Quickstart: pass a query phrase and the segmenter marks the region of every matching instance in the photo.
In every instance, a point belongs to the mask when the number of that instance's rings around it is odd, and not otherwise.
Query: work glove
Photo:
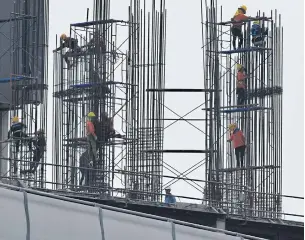
[[[97,136],[94,136],[95,141],[97,141]]]
[[[94,166],[93,165],[93,161],[90,161],[89,164],[90,167]]]

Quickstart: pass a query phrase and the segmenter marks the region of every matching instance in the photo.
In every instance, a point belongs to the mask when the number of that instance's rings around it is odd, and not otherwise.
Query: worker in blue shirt
[[[265,43],[265,38],[268,34],[268,28],[266,28],[266,29],[260,26],[260,22],[257,20],[255,21],[253,21],[253,23],[251,27],[252,42],[254,46],[259,47],[264,47]]]
[[[176,200],[175,195],[174,197],[171,193],[171,189],[172,188],[168,187],[166,188],[165,189],[166,194],[165,197],[165,203],[168,204],[176,204]]]

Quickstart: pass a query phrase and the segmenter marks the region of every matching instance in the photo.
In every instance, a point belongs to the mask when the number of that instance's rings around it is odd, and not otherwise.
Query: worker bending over
[[[55,52],[56,52],[65,48],[66,48],[70,49],[72,53],[77,53],[81,52],[81,48],[78,45],[78,40],[74,38],[68,37],[67,38],[66,34],[62,34],[60,37],[60,46],[54,50],[52,51]],[[69,52],[65,53],[64,58],[67,65],[67,67],[69,70],[72,66],[68,58],[68,53]]]
[[[264,47],[265,45],[265,38],[268,34],[268,28],[266,28],[266,29],[260,26],[260,22],[258,20],[254,20],[251,29],[252,41],[253,45],[257,47]]]
[[[246,14],[247,8],[245,5],[241,5],[243,6],[239,7],[233,18],[230,20],[235,22],[232,23],[232,25],[231,30],[233,38],[232,45],[233,43],[233,49],[236,50],[236,41],[237,37],[239,39],[238,46],[239,50],[241,48],[243,43],[243,39],[242,26],[244,25],[243,21],[247,20],[249,18],[244,14]]]
[[[92,164],[94,159],[95,161],[97,160],[97,151],[96,147],[97,143],[97,136],[95,132],[94,122],[96,117],[95,113],[93,112],[89,112],[88,116],[88,120],[86,125],[87,135],[87,139],[89,146],[89,151],[90,163]],[[94,158],[93,160],[92,155]]]
[[[165,203],[168,204],[176,204],[176,200],[175,196],[173,196],[171,192],[171,188],[170,187],[166,187],[165,190],[166,194],[165,195]]]
[[[8,132],[8,139],[12,138],[14,140],[16,149],[16,153],[20,152],[19,151],[20,144],[21,140],[25,140],[21,138],[26,138],[26,142],[28,142],[29,152],[32,148],[31,141],[27,138],[29,138],[25,131],[27,127],[25,124],[19,121],[19,117],[17,116],[16,116],[12,118],[12,124]]]
[[[44,131],[40,129],[41,130],[36,131],[35,134],[35,138],[31,141],[33,142],[34,150],[33,158],[30,164],[30,168],[28,170],[24,170],[20,172],[22,173],[35,173],[39,164],[39,163],[43,157],[44,153],[46,150],[46,141],[44,133]]]
[[[243,105],[245,104],[246,96],[246,85],[245,80],[247,76],[246,75],[246,70],[241,64],[237,64],[237,78],[236,87],[237,101],[237,105]]]
[[[233,146],[235,150],[236,159],[237,163],[237,167],[244,167],[244,159],[246,146],[245,143],[245,138],[243,132],[239,129],[235,123],[229,125],[230,134],[230,138],[226,141],[231,142],[231,141],[233,142]]]

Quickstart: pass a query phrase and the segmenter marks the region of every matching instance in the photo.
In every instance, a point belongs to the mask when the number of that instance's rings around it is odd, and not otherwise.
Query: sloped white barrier
[[[14,240],[25,239],[27,231],[26,219],[24,205],[24,197],[22,192],[18,192],[6,189],[0,188],[0,240]]]
[[[234,233],[196,225],[195,229],[191,224],[170,220],[155,216],[147,215],[126,210],[98,205],[95,206],[91,203],[81,202],[84,204],[76,203],[81,201],[74,200],[58,196],[36,192],[33,190],[26,190],[11,186],[12,190],[1,188],[4,184],[0,184],[0,240],[52,240],[56,239],[73,240],[117,240],[121,239],[144,240],[206,240],[228,240],[255,239],[259,240],[261,238],[232,236]]]

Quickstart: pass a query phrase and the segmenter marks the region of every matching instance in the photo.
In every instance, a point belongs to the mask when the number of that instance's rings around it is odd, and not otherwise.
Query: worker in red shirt
[[[230,139],[229,137],[228,142],[233,142],[233,146],[235,150],[236,159],[237,163],[237,167],[244,167],[244,159],[246,146],[245,143],[245,138],[243,132],[239,129],[235,123],[229,125],[230,135]]]
[[[245,5],[241,5],[243,6],[239,7],[233,18],[230,20],[235,22],[232,23],[232,25],[231,30],[233,38],[232,45],[233,43],[233,49],[236,50],[236,42],[237,36],[239,40],[238,47],[239,48],[241,48],[243,43],[243,35],[242,31],[243,21],[249,19],[249,17],[245,15],[247,10],[247,8]]]
[[[86,124],[87,136],[87,138],[89,146],[89,152],[90,164],[92,165],[94,159],[97,160],[97,152],[96,148],[97,142],[97,136],[95,132],[94,121],[96,116],[94,112],[90,112],[88,115],[88,120]],[[92,160],[92,155],[95,158],[93,159]]]
[[[246,98],[246,85],[245,80],[247,76],[246,75],[246,69],[241,64],[237,64],[237,76],[236,87],[237,101],[237,105],[244,105]]]

